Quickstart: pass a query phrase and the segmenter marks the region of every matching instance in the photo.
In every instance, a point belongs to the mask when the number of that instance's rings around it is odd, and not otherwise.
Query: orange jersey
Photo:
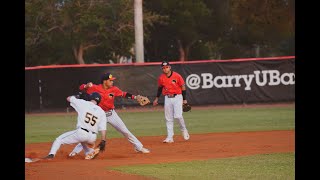
[[[101,96],[102,97],[100,102],[99,105],[104,111],[108,111],[115,108],[114,103],[115,97],[120,97],[118,96],[124,97],[128,93],[119,89],[118,87],[114,86],[108,89],[104,89],[102,85],[103,84],[96,85],[94,83],[92,87],[88,87],[86,90],[87,93],[90,94],[94,92],[98,92]],[[85,84],[82,84],[79,89],[82,90],[84,89]]]
[[[172,74],[168,77],[164,74],[160,75],[159,79],[158,80],[158,87],[163,87],[162,90],[162,94],[165,95],[171,94],[169,95],[176,94],[181,94],[182,92],[181,86],[185,84],[185,82],[181,75],[173,71],[172,70]]]

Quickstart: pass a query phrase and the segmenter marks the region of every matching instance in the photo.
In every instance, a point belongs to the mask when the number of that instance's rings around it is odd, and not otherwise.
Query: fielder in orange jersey
[[[158,104],[158,98],[160,97],[161,93],[165,96],[164,107],[167,131],[167,138],[162,143],[172,143],[174,142],[173,138],[174,134],[174,119],[177,119],[180,126],[180,129],[185,140],[189,140],[190,136],[186,127],[184,119],[182,114],[183,112],[182,105],[187,103],[186,96],[186,92],[185,81],[179,73],[172,71],[169,62],[163,61],[161,65],[162,70],[163,74],[160,75],[158,79],[158,89],[156,97],[152,104],[155,106]]]
[[[114,101],[116,97],[120,97],[130,99],[136,100],[137,96],[124,91],[115,86],[113,86],[113,82],[116,78],[109,73],[105,73],[101,78],[101,84],[96,85],[91,82],[86,84],[82,84],[79,88],[80,90],[86,92],[84,93],[90,94],[94,92],[98,92],[102,97],[101,101],[98,105],[105,111],[106,118],[108,123],[112,126],[119,132],[128,139],[129,142],[133,144],[136,152],[146,153],[150,153],[149,149],[143,147],[142,143],[130,132],[122,120],[118,115],[115,110]],[[82,145],[79,143],[69,155],[70,156],[74,156],[79,153],[82,149]]]

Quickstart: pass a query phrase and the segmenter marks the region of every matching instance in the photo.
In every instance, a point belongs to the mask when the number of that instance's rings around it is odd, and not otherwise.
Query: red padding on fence
[[[160,62],[146,62],[144,63],[135,63],[115,64],[81,64],[61,65],[53,65],[41,66],[29,67],[25,67],[25,70],[44,69],[53,68],[69,68],[88,67],[99,67],[118,66],[136,66],[155,65],[159,65],[162,63]],[[219,60],[203,60],[183,61],[175,61],[169,62],[172,64],[187,64],[202,63],[206,63],[225,62],[234,62],[251,61],[270,60],[288,60],[293,59],[296,57],[294,56],[284,56],[280,57],[276,57],[256,58],[241,58],[237,59]]]

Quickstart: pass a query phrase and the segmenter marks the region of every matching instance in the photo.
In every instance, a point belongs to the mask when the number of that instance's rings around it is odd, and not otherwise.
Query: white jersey
[[[106,130],[106,124],[107,122],[105,112],[98,106],[93,103],[93,102],[75,98],[73,95],[70,99],[70,105],[76,110],[78,114],[77,123],[77,128],[83,128],[92,132],[98,133],[98,131]]]

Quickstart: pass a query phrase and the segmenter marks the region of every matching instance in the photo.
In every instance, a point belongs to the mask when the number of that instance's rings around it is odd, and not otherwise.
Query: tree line
[[[160,61],[164,59],[175,61],[187,61],[207,59],[223,59],[253,57],[262,57],[295,55],[295,0],[198,0],[148,0],[143,2],[144,52],[145,62]],[[134,62],[134,15],[133,0],[25,0],[25,66],[61,64],[121,63],[124,58]]]

